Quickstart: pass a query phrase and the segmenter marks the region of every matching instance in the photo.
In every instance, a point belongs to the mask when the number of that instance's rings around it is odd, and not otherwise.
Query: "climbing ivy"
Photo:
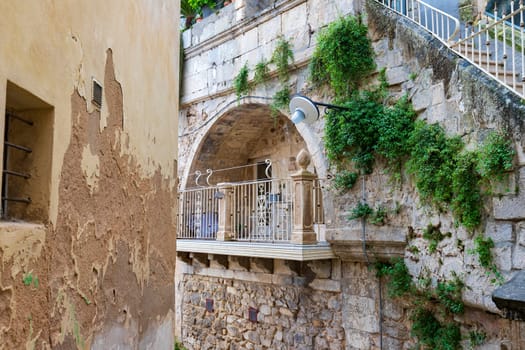
[[[501,181],[503,173],[512,169],[512,162],[515,152],[512,146],[512,142],[501,132],[491,132],[486,141],[480,150],[480,154],[478,166],[479,174],[485,179],[497,178]]]
[[[277,75],[281,84],[287,84],[289,79],[289,67],[290,63],[294,61],[294,55],[289,42],[282,36],[278,39],[276,47],[272,55],[270,62],[276,65]]]
[[[256,64],[254,72],[254,82],[256,85],[263,84],[270,79],[269,72],[268,62],[264,59],[261,60],[261,61]]]
[[[377,263],[375,267],[376,267],[376,275],[379,277],[388,276],[387,292],[390,297],[400,297],[412,291],[414,287],[410,273],[402,258],[394,258],[388,263]]]
[[[341,192],[342,193],[347,191],[351,189],[355,184],[357,180],[359,175],[355,172],[350,171],[346,170],[343,170],[339,172],[334,176],[333,184],[334,182],[334,188]]]
[[[379,278],[387,277],[387,291],[389,296],[394,298],[401,297],[408,299],[410,303],[416,306],[409,319],[412,321],[411,334],[418,339],[418,345],[423,345],[430,349],[454,350],[459,348],[461,340],[461,334],[458,322],[454,319],[454,315],[464,313],[464,304],[461,299],[461,294],[465,284],[455,274],[451,281],[440,281],[435,289],[431,288],[430,280],[424,279],[419,288],[413,283],[411,275],[402,258],[396,258],[387,263],[376,263],[376,273]],[[438,314],[441,320],[437,318]]]
[[[410,157],[407,166],[409,173],[413,174],[420,198],[424,201],[435,204],[439,207],[444,203],[450,203],[453,197],[452,178],[452,174],[455,166],[454,161],[457,155],[463,146],[461,140],[457,137],[448,138],[443,129],[437,124],[427,124],[423,121],[417,121],[413,131],[409,139],[410,153]]]
[[[236,94],[238,100],[244,95],[248,94],[251,88],[248,79],[249,71],[247,62],[246,62],[241,69],[237,75],[234,79],[233,84]]]
[[[444,234],[440,231],[440,229],[439,225],[435,226],[431,224],[429,224],[423,233],[423,238],[429,241],[429,253],[432,253],[431,254],[435,252],[440,241],[442,241],[444,238],[452,236],[451,235],[450,231]]]
[[[291,93],[289,83],[289,66],[294,60],[294,56],[289,42],[284,37],[280,37],[271,58],[270,62],[276,66],[277,74],[281,87],[273,96],[273,103],[271,104],[272,116],[274,119],[277,117],[279,109],[287,108],[290,101],[290,97]]]
[[[435,316],[434,312],[430,309],[422,307],[416,308],[411,317],[412,325],[411,334],[416,337],[417,337],[420,343],[430,349],[439,350],[454,350],[460,348],[461,336],[460,328],[458,322],[445,323],[440,322]]]
[[[455,160],[455,166],[452,175],[452,191],[454,195],[451,201],[451,208],[454,215],[461,224],[467,229],[472,230],[481,223],[482,210],[482,199],[480,185],[481,177],[476,170],[479,158],[477,152],[463,152],[458,154]]]
[[[287,86],[283,86],[282,88],[275,93],[273,98],[273,102],[271,106],[274,110],[282,109],[287,107],[290,101],[290,88]]]
[[[367,28],[362,22],[360,17],[351,16],[347,16],[331,23],[330,25],[320,32],[317,45],[310,64],[310,80],[317,86],[328,84],[333,90],[338,100],[343,100],[349,98],[358,87],[363,78],[366,77],[375,70],[374,52],[372,48],[370,39],[367,36]]]

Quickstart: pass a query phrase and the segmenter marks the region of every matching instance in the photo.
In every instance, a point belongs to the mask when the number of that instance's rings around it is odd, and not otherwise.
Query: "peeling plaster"
[[[93,192],[97,187],[100,174],[100,164],[99,157],[96,155],[91,153],[89,146],[85,146],[82,153],[82,167],[83,173],[86,178],[87,183],[90,189],[90,193],[93,194]]]
[[[46,230],[44,226],[40,225],[20,223],[1,223],[2,233],[0,236],[0,251],[2,251],[2,271],[8,262],[12,263],[11,268],[11,277],[14,279],[21,271],[27,271],[30,263],[37,260],[41,255],[46,237]]]

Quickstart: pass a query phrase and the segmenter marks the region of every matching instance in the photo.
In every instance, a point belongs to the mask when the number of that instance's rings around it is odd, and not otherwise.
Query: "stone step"
[[[484,69],[486,70],[490,73],[494,75],[496,75],[496,66],[494,65],[489,65],[488,70],[485,63],[479,65]],[[498,67],[497,71],[498,73],[498,77],[503,77],[504,75],[504,71],[502,67]],[[505,73],[505,77],[512,78],[513,74],[512,72],[507,70]],[[514,73],[515,74],[513,75],[517,77],[517,80],[521,80],[519,71]],[[477,62],[476,62],[476,63],[480,64]]]
[[[481,56],[483,61],[487,59],[487,55],[492,58],[492,53],[489,52],[488,55],[486,51],[482,51],[475,49],[469,48],[465,49],[465,47],[461,47],[461,49],[456,50],[462,54],[462,55],[466,56],[470,59],[472,59],[472,55],[474,55],[474,59],[479,59],[479,56]]]
[[[504,62],[502,61],[497,62],[491,59],[489,59],[488,63],[489,67],[493,67],[495,69],[496,66],[498,66],[498,70],[501,71],[504,66]],[[479,65],[481,65],[485,70],[487,66],[487,62],[486,58],[485,60],[482,59],[480,63],[479,58],[477,55],[473,61]]]

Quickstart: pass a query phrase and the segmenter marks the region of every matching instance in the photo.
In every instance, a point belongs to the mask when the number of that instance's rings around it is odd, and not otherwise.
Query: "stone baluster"
[[[313,244],[317,243],[317,237],[313,227],[314,210],[313,205],[313,183],[316,176],[307,170],[311,160],[311,156],[306,150],[302,149],[297,156],[296,162],[300,170],[296,173],[291,175],[293,182],[293,191],[295,207],[294,211],[293,226],[291,242],[295,244]]]
[[[232,185],[229,183],[220,183],[217,185],[218,189],[218,193],[220,194],[219,201],[218,225],[217,240],[222,241],[228,241],[234,239],[234,234],[232,228],[232,195],[231,197],[232,189]]]

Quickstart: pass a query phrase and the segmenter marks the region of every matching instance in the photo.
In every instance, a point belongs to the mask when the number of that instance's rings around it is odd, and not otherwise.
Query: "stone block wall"
[[[345,347],[345,335],[342,316],[343,305],[338,276],[332,272],[332,261],[323,261],[299,264],[267,259],[251,259],[248,268],[239,269],[239,265],[231,261],[227,269],[218,267],[212,259],[207,268],[194,262],[186,266],[186,272],[181,275],[177,291],[183,295],[179,299],[181,303],[180,330],[184,345],[190,349],[340,349]],[[257,309],[256,322],[250,322],[248,313],[250,308]],[[206,311],[206,299],[213,299],[213,312]],[[176,264],[185,265],[181,259]],[[178,266],[179,271],[185,268]]]

